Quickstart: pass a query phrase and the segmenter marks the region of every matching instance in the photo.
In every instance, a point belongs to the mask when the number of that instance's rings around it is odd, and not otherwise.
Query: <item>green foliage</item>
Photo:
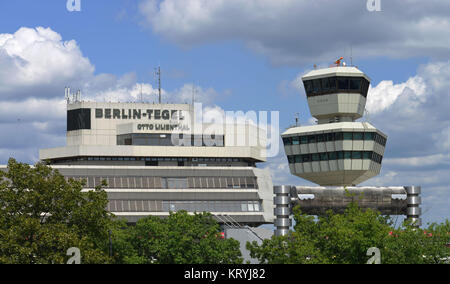
[[[152,216],[139,220],[135,226],[131,227],[119,227],[114,230],[113,236],[114,258],[117,263],[141,263],[148,264],[152,263],[167,264],[208,264],[231,263],[242,263],[241,254],[239,248],[239,242],[232,239],[222,239],[219,237],[220,229],[218,223],[213,219],[209,213],[204,213],[191,215],[184,211],[180,211],[176,213],[171,213],[167,218],[163,218]]]
[[[82,192],[82,183],[72,180],[66,181],[60,173],[41,163],[37,163],[34,167],[9,159],[7,172],[0,172],[0,263],[63,263],[69,258],[66,254],[68,248],[77,247],[81,250],[81,263],[105,263],[109,261],[105,252],[108,229],[111,224],[111,216],[105,209],[108,201],[106,193],[98,187],[95,191]]]
[[[209,213],[189,214],[184,211],[172,213],[166,218],[151,216],[139,220],[135,226],[128,226],[125,221],[116,221],[105,209],[108,203],[106,192],[99,187],[92,191],[82,191],[83,183],[72,180],[67,181],[58,172],[39,162],[33,167],[10,159],[7,172],[0,172],[0,263],[65,263],[70,257],[65,254],[71,246],[81,249],[81,263],[136,263],[140,264],[159,263],[200,264],[242,263],[238,240],[219,238],[220,229],[218,224]],[[342,215],[330,212],[317,219],[302,213],[299,207],[294,208],[295,227],[293,232],[284,237],[273,237],[259,245],[255,242],[246,244],[252,255],[263,263],[366,263],[370,256],[365,254],[372,246],[380,249],[382,263],[449,263],[450,249],[444,245],[450,242],[450,224],[448,220],[441,224],[431,224],[425,230],[415,228],[406,223],[395,229],[390,219],[370,210],[362,210],[355,204],[351,204]],[[112,245],[112,259],[108,255],[110,234]]]
[[[444,245],[450,243],[450,223],[447,219],[444,223],[440,224],[432,223],[425,229],[415,229],[414,227],[407,225],[399,229],[391,231],[388,238],[386,238],[382,251],[382,261],[387,264],[391,263],[406,264],[414,263],[415,264],[429,264],[450,263],[450,248]]]
[[[361,264],[366,263],[370,256],[366,255],[368,248],[375,247],[380,249],[382,263],[444,263],[446,258],[450,257],[450,249],[444,245],[450,241],[450,226],[448,221],[442,224],[432,224],[425,230],[415,228],[406,223],[402,227],[395,229],[389,219],[371,210],[362,210],[354,202],[341,214],[335,214],[330,211],[324,216],[315,220],[313,216],[308,216],[302,213],[299,207],[294,208],[294,217],[296,224],[293,231],[288,236],[280,237],[274,237],[269,240],[265,240],[261,246],[255,242],[246,244],[252,257],[256,257],[263,263],[318,263]]]

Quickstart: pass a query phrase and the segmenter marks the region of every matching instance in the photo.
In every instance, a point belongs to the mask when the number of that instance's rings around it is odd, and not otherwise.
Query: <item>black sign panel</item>
[[[84,129],[91,129],[91,109],[86,108],[83,108],[79,109],[69,110],[67,113],[67,131],[70,131]]]

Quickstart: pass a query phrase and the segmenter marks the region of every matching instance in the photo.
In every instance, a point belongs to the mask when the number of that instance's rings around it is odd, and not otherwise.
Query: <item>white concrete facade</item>
[[[196,122],[194,106],[186,104],[170,104],[124,103],[77,102],[68,104],[67,110],[90,109],[90,128],[67,131],[67,146],[40,150],[39,154],[40,160],[47,160],[66,157],[81,156],[140,156],[163,157],[231,157],[248,158],[260,162],[266,161],[266,146],[267,140],[265,131],[257,126],[249,123],[245,124],[229,124],[225,121],[221,123],[202,123]],[[117,145],[117,136],[126,134],[177,134],[204,135],[208,137],[212,135],[224,135],[224,147],[198,147],[193,145],[171,146],[159,146]],[[120,117],[114,118],[112,112],[118,110]],[[163,120],[163,112],[171,117]],[[178,130],[165,126],[181,126]],[[97,117],[98,109],[102,112],[101,117]],[[106,118],[107,109],[110,113],[110,117]],[[164,129],[156,128],[164,125]]]
[[[110,103],[76,101],[68,103],[67,146],[40,150],[39,155],[40,159],[46,161],[67,179],[71,178],[86,182],[83,190],[91,190],[103,180],[108,184],[105,188],[109,198],[108,210],[132,223],[146,216],[167,216],[170,211],[186,210],[191,213],[206,211],[212,213],[219,222],[224,218],[230,219],[243,224],[257,225],[273,222],[273,187],[270,171],[256,168],[256,163],[266,161],[266,131],[250,123],[240,124],[238,120],[231,123],[225,119],[214,120],[213,123],[203,123],[195,117],[199,111],[194,106],[186,104]]]

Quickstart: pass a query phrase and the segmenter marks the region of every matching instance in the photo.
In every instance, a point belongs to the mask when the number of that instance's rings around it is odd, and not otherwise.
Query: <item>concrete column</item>
[[[422,222],[420,217],[422,212],[420,207],[421,201],[420,192],[421,194],[421,187],[419,186],[407,186],[403,187],[405,188],[407,195],[407,209],[406,216],[407,214],[407,219],[411,219],[413,225],[418,227],[422,225]]]
[[[291,213],[290,198],[291,200],[290,194],[291,186],[284,185],[280,186],[274,186],[274,195],[275,193],[274,201],[275,207],[274,211],[275,219],[275,228],[276,226],[275,235],[278,236],[283,236],[288,234],[291,223]]]

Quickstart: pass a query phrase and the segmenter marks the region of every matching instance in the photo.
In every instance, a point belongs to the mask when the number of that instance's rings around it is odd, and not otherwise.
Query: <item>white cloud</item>
[[[50,99],[42,98],[36,98],[32,97],[21,101],[1,101],[0,106],[0,123],[21,122],[28,122],[32,121],[39,122],[43,122],[51,120],[63,119],[65,115],[65,101],[61,98],[54,98]],[[49,110],[49,106],[53,107]]]
[[[248,47],[257,52],[268,56],[273,63],[278,64],[317,63],[330,61],[341,54],[345,48],[353,47],[354,58],[376,56],[404,57],[429,55],[437,59],[448,59],[450,54],[450,2],[439,0],[400,0],[382,1],[382,12],[368,12],[365,0],[344,0],[336,1],[318,0],[314,1],[284,0],[275,1],[269,0],[142,0],[139,9],[145,24],[150,26],[154,32],[182,46],[188,46],[223,40],[240,40]]]
[[[432,155],[416,157],[400,158],[390,158],[384,159],[383,165],[391,166],[412,167],[422,167],[442,165],[450,165],[450,154],[443,154],[439,153],[441,154],[436,154]]]
[[[84,79],[92,75],[94,71],[94,67],[87,58],[83,56],[77,44],[74,40],[68,41],[63,41],[60,35],[49,28],[38,27],[34,29],[30,28],[21,28],[13,34],[0,34],[0,96],[3,100],[8,99],[17,99],[29,96],[37,93],[41,96],[51,97],[56,94],[52,92],[55,86],[63,85],[69,82],[80,82]]]
[[[389,108],[401,95],[407,95],[414,96],[419,99],[423,101],[423,97],[426,93],[426,85],[423,78],[417,76],[410,78],[407,82],[399,84],[393,84],[393,81],[381,81],[378,85],[374,87],[369,89],[369,94],[367,100],[366,109],[372,114],[378,113],[384,110]]]

